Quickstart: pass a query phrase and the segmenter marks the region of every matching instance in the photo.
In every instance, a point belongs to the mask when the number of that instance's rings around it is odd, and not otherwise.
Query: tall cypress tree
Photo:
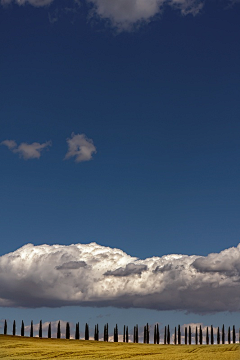
[[[57,331],[57,338],[60,339],[61,337],[61,328],[60,321],[58,322]]]
[[[228,344],[232,343],[231,342],[231,336],[230,327],[228,327]]]
[[[22,319],[21,330],[21,336],[24,336],[24,323]]]
[[[209,345],[209,337],[208,328],[207,326],[206,333],[206,344]]]
[[[211,324],[211,345],[215,344],[214,343],[214,338],[213,331],[213,327]]]
[[[14,337],[16,334],[16,323],[14,319],[13,324],[13,332],[12,333]]]
[[[217,331],[217,343],[219,346],[220,342],[220,330],[218,326]]]
[[[4,327],[4,335],[7,335],[7,322],[5,318]]]
[[[147,334],[147,344],[149,344],[149,334],[150,336],[149,332],[150,334],[148,322],[146,328]]]
[[[154,344],[156,344],[156,323],[154,326]]]
[[[185,345],[187,345],[187,327],[185,327]]]
[[[156,341],[158,345],[160,342],[159,326],[159,324],[157,324],[156,333]]]
[[[134,325],[133,339],[133,343],[136,343],[136,328]]]
[[[80,339],[79,327],[79,323],[80,322],[76,323],[75,334],[75,339],[78,340]]]
[[[178,325],[178,343],[180,346],[181,342],[181,332],[180,325]]]
[[[87,323],[86,322],[85,329],[85,340],[89,340],[89,327]]]
[[[232,341],[234,345],[236,341],[236,339],[235,326],[233,325],[232,337]]]
[[[191,330],[191,326],[189,326],[189,345],[191,345],[191,335],[192,337]]]
[[[96,333],[97,337],[97,339],[95,340],[99,341],[99,328],[97,323]]]
[[[198,330],[196,325],[195,334],[195,344],[198,345]]]
[[[118,327],[116,323],[116,327],[114,329],[114,342],[118,342]]]
[[[224,325],[223,323],[222,330],[222,344],[225,344],[225,330]]]
[[[30,330],[30,337],[33,337],[33,321],[31,321]]]
[[[68,321],[66,324],[66,339],[68,339],[69,341],[70,337],[70,326]]]
[[[40,320],[39,327],[39,338],[42,338],[42,320]]]
[[[177,343],[177,330],[175,325],[174,338],[174,345],[178,344]]]
[[[51,338],[51,321],[48,326],[48,338]]]
[[[165,325],[164,330],[164,343],[166,346],[167,340],[167,329]]]
[[[123,335],[123,342],[125,342],[125,333],[126,329],[124,324]]]
[[[138,323],[136,326],[136,343],[138,343]]]
[[[202,344],[202,339],[203,341],[202,332],[202,328],[200,324],[199,333],[199,342],[201,346]]]
[[[95,325],[95,335],[94,339],[97,341],[99,341],[99,332],[98,325],[99,324]]]
[[[126,341],[128,344],[129,339],[128,332],[128,325],[126,328]]]

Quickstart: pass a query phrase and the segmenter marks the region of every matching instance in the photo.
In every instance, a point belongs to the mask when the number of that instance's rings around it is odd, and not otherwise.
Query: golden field
[[[162,345],[122,343],[111,343],[81,340],[49,339],[42,339],[5,335],[0,335],[0,359],[14,359],[18,360],[37,359],[107,359],[121,359],[142,360],[158,359],[171,360],[190,360],[194,359],[209,360],[240,360],[240,344],[230,345],[179,345]]]

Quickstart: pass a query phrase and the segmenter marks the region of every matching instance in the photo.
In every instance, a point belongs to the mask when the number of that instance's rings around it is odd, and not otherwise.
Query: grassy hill
[[[6,336],[0,335],[0,359],[14,359],[18,360],[37,359],[106,359],[129,359],[133,360],[137,359],[152,360],[158,359],[161,360],[190,360],[194,359],[205,360],[240,360],[240,344],[230,345],[201,345],[182,345],[178,346],[170,345],[162,345],[122,343],[110,343],[93,341],[56,339],[44,339],[13,336]]]

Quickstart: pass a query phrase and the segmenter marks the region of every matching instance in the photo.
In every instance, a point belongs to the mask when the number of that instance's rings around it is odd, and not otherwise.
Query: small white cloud
[[[116,27],[119,31],[126,30],[132,30],[133,25],[150,22],[154,17],[158,15],[163,11],[164,7],[169,6],[180,11],[182,15],[190,14],[195,15],[199,13],[203,6],[203,1],[199,0],[130,0],[87,0],[88,3],[92,5],[92,16],[96,15],[97,16],[102,19],[108,20],[112,26]]]
[[[87,138],[85,134],[74,134],[74,131],[71,135],[71,136],[72,137],[67,139],[68,147],[68,151],[66,155],[65,156],[64,160],[68,159],[72,157],[75,157],[75,161],[78,162],[88,161],[92,159],[92,154],[97,152],[92,140]]]
[[[14,153],[18,153],[20,157],[21,157],[26,160],[31,159],[40,158],[42,150],[51,146],[51,141],[47,141],[47,142],[41,144],[36,142],[32,143],[33,144],[21,143],[18,147],[17,144],[14,140],[5,140],[1,142],[1,145],[3,145],[7,146],[9,150],[10,150]]]
[[[1,142],[1,145],[4,145],[8,147],[8,149],[12,150],[13,149],[17,147],[17,143],[13,140],[5,140]]]
[[[7,5],[14,2],[20,6],[27,4],[29,4],[36,7],[41,7],[49,5],[54,1],[52,0],[14,0],[16,1],[10,0],[1,0],[1,4],[3,5]]]

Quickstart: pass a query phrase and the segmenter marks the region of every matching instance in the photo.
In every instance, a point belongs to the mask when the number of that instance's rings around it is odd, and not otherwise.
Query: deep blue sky
[[[115,32],[103,22],[87,20],[87,12],[84,8],[73,16],[63,14],[52,24],[48,17],[49,9],[12,5],[6,8],[0,6],[0,117],[1,141],[8,139],[26,143],[52,141],[52,147],[43,153],[40,159],[24,160],[4,147],[0,146],[0,221],[1,255],[12,251],[29,242],[36,244],[63,244],[96,242],[107,246],[120,248],[130,254],[142,258],[174,253],[206,255],[236,245],[240,242],[240,186],[240,141],[240,68],[240,7],[238,3],[229,9],[226,4],[207,3],[197,16],[181,16],[179,12],[168,9],[156,19],[134,31]],[[66,140],[73,133],[83,133],[92,140],[97,149],[92,161],[75,163],[73,159],[62,161],[68,149]]]

